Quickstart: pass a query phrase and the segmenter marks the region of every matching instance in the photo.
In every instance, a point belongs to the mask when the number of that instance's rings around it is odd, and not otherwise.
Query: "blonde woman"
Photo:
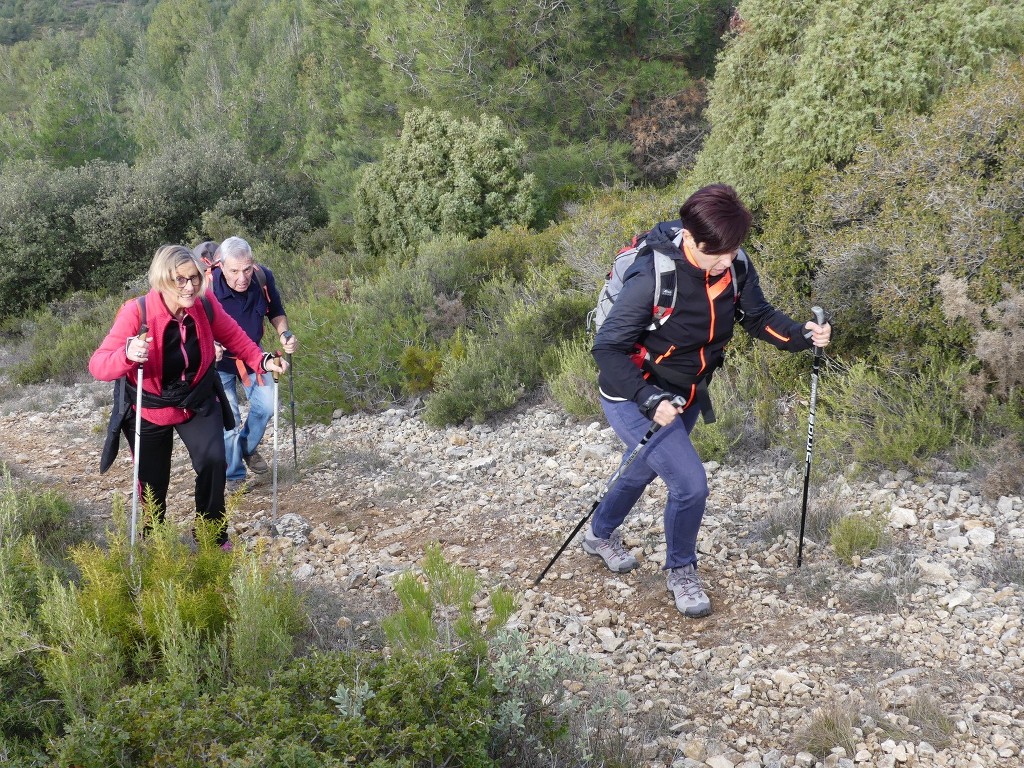
[[[149,269],[150,292],[145,296],[126,302],[119,311],[109,333],[90,359],[89,372],[100,381],[117,381],[114,408],[101,463],[101,473],[114,461],[121,432],[133,447],[135,438],[135,371],[142,365],[142,399],[138,478],[140,494],[148,485],[156,500],[158,518],[162,520],[170,478],[173,435],[176,431],[189,452],[195,474],[195,503],[197,516],[222,522],[225,510],[224,494],[226,465],[222,430],[234,425],[215,367],[214,339],[256,371],[284,373],[288,364],[262,352],[208,292],[204,266],[187,246],[163,245],[156,252]],[[222,526],[220,542],[229,548],[226,528]],[[149,327],[145,335],[139,333],[143,324]]]

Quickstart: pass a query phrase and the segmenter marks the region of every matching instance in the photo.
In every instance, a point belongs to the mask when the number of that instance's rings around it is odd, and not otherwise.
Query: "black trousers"
[[[222,520],[225,512],[225,488],[226,466],[224,439],[224,423],[220,404],[212,397],[188,422],[171,426],[160,426],[142,418],[139,454],[139,491],[141,500],[143,491],[148,485],[156,500],[158,520],[163,520],[170,478],[173,443],[173,433],[176,431],[187,449],[196,475],[195,486],[195,503],[197,515],[210,520]],[[122,430],[128,441],[129,448],[134,452],[135,412],[123,421]],[[226,531],[221,538],[226,540]]]

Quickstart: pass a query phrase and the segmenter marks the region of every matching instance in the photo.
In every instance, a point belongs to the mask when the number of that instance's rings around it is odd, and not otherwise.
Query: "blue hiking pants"
[[[699,408],[691,407],[669,425],[658,430],[636,458],[616,481],[595,510],[592,522],[594,535],[605,538],[620,526],[629,512],[655,477],[661,477],[669,491],[664,512],[664,525],[667,548],[665,569],[697,563],[696,542],[709,491],[704,467],[690,439],[690,433],[699,415]],[[623,461],[643,438],[652,424],[633,401],[615,402],[601,398],[603,408],[610,425],[627,446]]]

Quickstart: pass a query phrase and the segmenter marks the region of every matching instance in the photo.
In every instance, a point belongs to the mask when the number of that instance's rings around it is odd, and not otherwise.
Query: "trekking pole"
[[[273,428],[274,433],[273,440],[272,471],[272,527],[276,526],[278,507],[278,457],[279,409],[279,373],[276,369],[272,374],[274,383],[273,388]],[[275,353],[275,360],[280,361],[280,353]]]
[[[292,427],[293,456],[295,468],[298,469],[296,427],[296,412],[294,392],[294,370],[292,353],[288,353],[287,359],[289,367],[289,384],[290,404]],[[286,342],[294,335],[289,331],[285,331],[283,335]]]
[[[578,523],[544,569],[534,580],[534,586],[539,585],[548,571],[590,518],[599,504],[652,437],[662,426],[654,422],[645,435],[615,472],[583,518]],[[671,404],[678,406],[682,405],[686,402],[680,397],[672,398]]]
[[[137,368],[137,382],[133,459],[133,489],[130,528],[130,538],[129,565],[133,564],[134,547],[136,540],[139,494],[139,478],[141,418],[143,382],[143,362],[139,361]],[[142,323],[137,338],[144,342],[148,331],[147,323]]]
[[[811,470],[817,391],[820,363],[822,356],[822,348],[815,345],[812,368],[810,397],[806,448],[801,517],[797,559],[797,568],[802,566],[802,555],[807,509],[809,482]],[[823,308],[814,305],[812,312],[818,325],[824,324],[825,320]]]

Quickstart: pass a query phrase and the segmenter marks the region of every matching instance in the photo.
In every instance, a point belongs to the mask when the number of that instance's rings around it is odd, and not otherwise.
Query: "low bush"
[[[511,764],[551,768],[566,764],[632,765],[638,761],[620,727],[629,702],[598,676],[593,661],[551,647],[534,654],[523,635],[502,630],[516,604],[508,591],[491,589],[487,609],[480,608],[485,586],[474,571],[448,563],[437,546],[428,546],[420,568],[395,580],[402,608],[383,625],[391,647],[384,652],[330,652],[295,659],[293,638],[303,616],[293,590],[269,575],[254,553],[224,552],[216,546],[214,527],[199,524],[194,551],[172,525],[156,524],[128,558],[123,506],[116,507],[109,552],[90,545],[73,548],[72,555],[81,570],[81,585],[66,583],[40,559],[33,532],[47,538],[68,509],[58,498],[13,490],[8,478],[0,504],[0,757],[19,766],[77,765],[83,768],[226,764],[247,768],[269,765],[393,768],[440,764],[484,768]]]
[[[270,765],[325,766],[360,765],[375,768],[438,764],[487,767],[496,765],[486,756],[489,742],[488,689],[476,679],[477,670],[453,653],[391,659],[354,653],[331,653],[297,659],[275,673],[270,687],[231,684],[216,693],[202,695],[184,692],[168,682],[141,684],[125,688],[91,719],[75,722],[55,750],[60,764],[96,768],[116,766],[171,765],[194,768],[220,763],[247,768]],[[348,686],[364,691],[360,708],[343,705],[338,689]]]
[[[548,387],[553,398],[570,414],[582,420],[603,419],[603,411],[600,404],[597,382],[598,369],[590,351],[593,338],[589,334],[575,336],[560,342],[555,353],[556,367],[545,376]]]
[[[855,754],[858,740],[854,727],[853,713],[848,702],[832,701],[817,709],[811,716],[809,721],[795,737],[800,748],[823,760],[834,747],[842,747],[848,756]]]
[[[827,386],[820,386],[815,437],[816,454],[823,460],[845,468],[854,459],[862,468],[891,467],[924,468],[928,459],[945,451],[970,433],[969,424],[957,393],[963,391],[968,369],[967,363],[931,358],[916,372],[885,370],[860,362],[847,366],[829,365]]]
[[[482,306],[495,307],[499,313],[487,327],[466,336],[465,357],[446,360],[437,389],[427,401],[423,417],[429,424],[440,426],[463,423],[466,419],[481,422],[491,415],[511,407],[542,382],[545,372],[555,370],[558,364],[556,347],[560,341],[578,333],[592,304],[587,296],[565,292],[560,284],[562,273],[552,270],[545,273],[539,273],[523,286],[507,282],[493,283],[491,288],[495,298],[481,300]]]
[[[107,333],[124,299],[120,296],[106,297],[94,292],[79,292],[60,302],[51,303],[48,307],[34,312],[19,324],[29,350],[28,359],[15,365],[12,376],[20,384],[40,383],[46,381],[63,384],[72,384],[89,378],[88,361]]]
[[[56,555],[61,548],[63,530],[71,521],[70,505],[61,497],[48,492],[40,493],[15,487],[9,474],[5,472],[0,489],[0,757],[19,766],[45,765],[45,743],[58,734],[65,715],[57,692],[43,675],[46,645],[37,620],[49,581],[55,573],[44,560],[41,547]]]
[[[855,556],[863,557],[879,549],[886,541],[884,519],[879,515],[875,514],[868,516],[853,514],[842,517],[830,529],[830,542],[838,558],[849,564]]]
[[[401,264],[386,260],[375,274],[335,282],[326,292],[309,293],[302,301],[289,303],[289,318],[304,347],[319,352],[302,358],[303,371],[296,375],[297,396],[306,418],[328,420],[334,409],[380,408],[407,394],[417,394],[437,385],[439,370],[464,357],[463,339],[478,325],[485,326],[506,311],[507,298],[523,292],[521,286],[535,270],[543,270],[557,259],[557,229],[534,235],[518,229],[510,231],[496,230],[474,241],[459,237],[438,238],[422,246],[414,260]],[[494,290],[495,285],[507,286],[507,294]]]
[[[618,728],[630,703],[625,692],[612,689],[599,673],[597,664],[591,659],[549,643],[533,650],[527,648],[525,635],[518,632],[501,633],[493,645],[496,656],[490,667],[495,701],[492,753],[500,765],[514,765],[523,768],[546,768],[563,765],[629,766],[643,764],[638,748],[626,746]],[[575,694],[583,689],[589,693],[584,697]]]

